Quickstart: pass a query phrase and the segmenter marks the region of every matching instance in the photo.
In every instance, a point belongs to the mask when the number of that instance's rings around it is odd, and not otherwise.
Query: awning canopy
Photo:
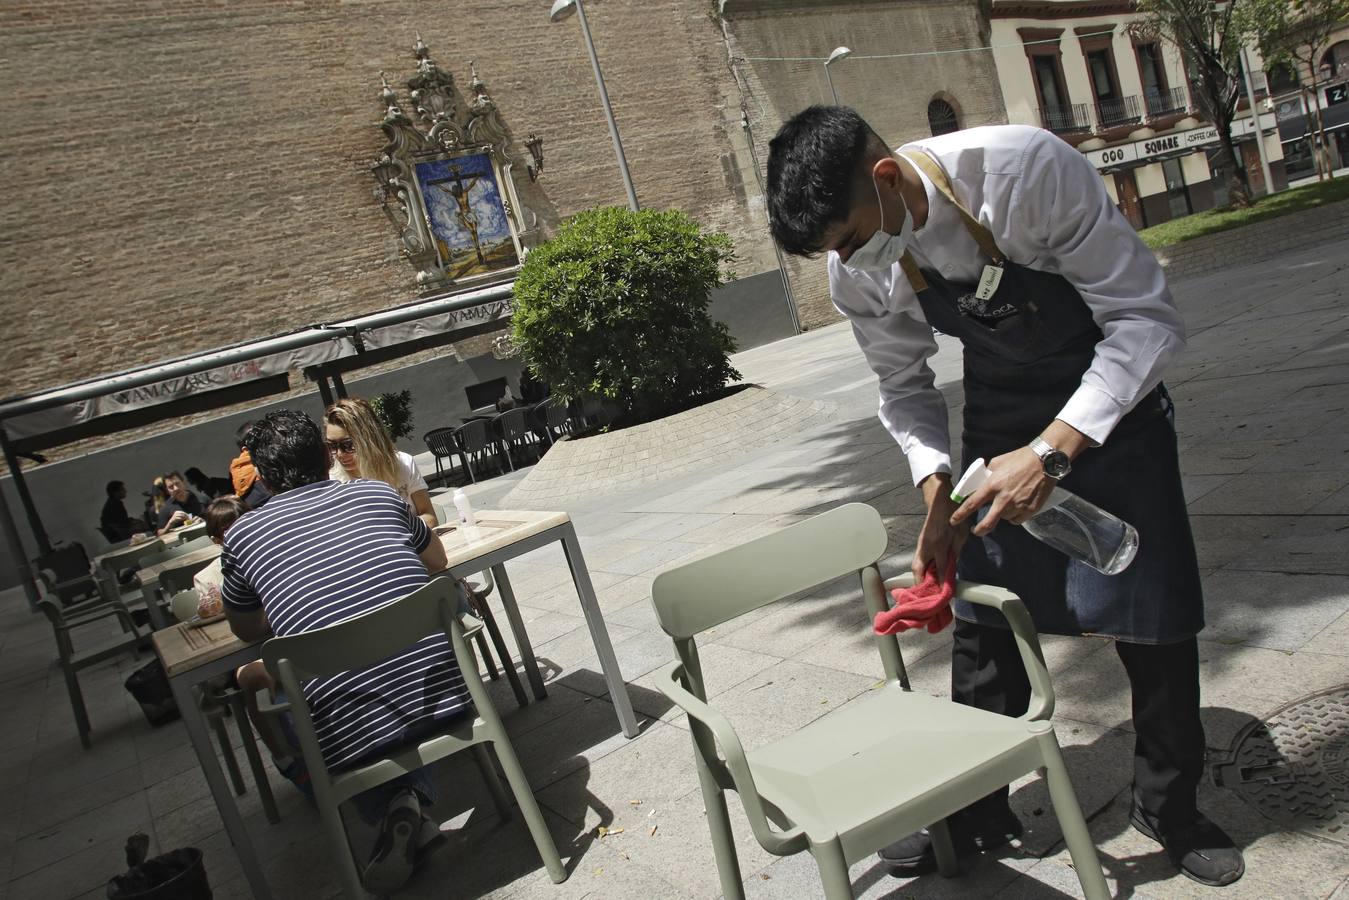
[[[82,439],[119,432],[192,413],[210,410],[290,390],[292,371],[318,383],[326,401],[329,395],[327,378],[333,378],[342,394],[340,373],[382,363],[498,328],[510,316],[513,281],[469,291],[444,295],[357,318],[307,327],[293,332],[221,348],[40,391],[0,400],[0,443],[39,550],[49,554],[51,545],[24,479],[19,456]],[[0,514],[8,519],[8,508],[0,495]],[[25,558],[16,560],[22,573],[29,572]],[[12,531],[12,520],[2,524]]]

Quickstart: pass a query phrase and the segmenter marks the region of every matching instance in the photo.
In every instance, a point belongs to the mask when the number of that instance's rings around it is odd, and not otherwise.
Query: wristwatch
[[[1032,451],[1040,458],[1045,474],[1050,478],[1057,481],[1068,475],[1071,470],[1071,461],[1068,455],[1064,452],[1055,448],[1041,437],[1037,437],[1029,446]]]

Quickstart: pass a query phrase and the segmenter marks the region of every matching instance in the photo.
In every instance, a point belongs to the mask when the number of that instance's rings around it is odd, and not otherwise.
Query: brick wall
[[[989,45],[989,31],[979,3],[963,0],[728,0],[725,7],[726,29],[760,163],[766,163],[768,142],[786,118],[812,104],[832,102],[822,62],[789,59],[795,57],[826,58],[836,46],[848,46],[855,56],[835,63],[830,70],[840,103],[854,107],[893,145],[930,135],[926,106],[938,96],[956,107],[961,127],[1006,123],[1006,112],[991,54],[938,52]],[[787,259],[787,264],[801,321],[806,328],[828,324],[840,318],[829,300],[824,260]],[[866,59],[862,56],[891,56],[885,59]]]
[[[413,74],[410,46],[419,30],[440,67],[454,74],[462,92],[472,58],[514,133],[545,136],[546,173],[536,186],[521,175],[523,198],[548,226],[584,207],[625,202],[622,187],[578,24],[548,22],[547,4],[486,0],[430,5],[410,0],[158,0],[14,0],[0,7],[5,52],[0,60],[0,158],[3,162],[0,311],[8,325],[0,397],[413,300],[412,268],[397,257],[392,230],[374,200],[367,165],[383,144],[376,97],[381,69],[399,84]],[[763,224],[751,217],[726,130],[741,130],[725,53],[706,0],[612,0],[589,12],[640,200],[648,206],[684,208],[709,227],[728,230],[749,259],[771,257]]]
[[[1235,259],[1246,263],[1272,258],[1288,251],[1318,244],[1336,242],[1342,246],[1349,237],[1349,201],[1342,201],[1317,208],[1190,240],[1159,250],[1156,255],[1172,280],[1208,273],[1231,265]]]

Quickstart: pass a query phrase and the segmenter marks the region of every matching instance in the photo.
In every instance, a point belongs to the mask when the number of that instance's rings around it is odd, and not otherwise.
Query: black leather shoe
[[[963,811],[948,818],[954,849],[958,857],[996,849],[1021,836],[1023,828],[1019,820],[1008,808],[992,815],[979,815]],[[936,870],[936,860],[929,831],[925,828],[881,849],[878,853],[879,858],[889,866],[891,874],[896,877],[912,877]]]
[[[1163,828],[1158,820],[1135,806],[1130,813],[1130,823],[1140,833],[1162,844],[1171,862],[1185,875],[1195,881],[1210,886],[1224,886],[1239,880],[1244,873],[1244,862],[1242,854],[1233,841],[1222,829],[1198,812],[1193,820],[1180,827]]]

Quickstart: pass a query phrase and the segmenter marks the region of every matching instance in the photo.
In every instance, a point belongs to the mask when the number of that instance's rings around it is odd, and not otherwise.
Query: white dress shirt
[[[1083,155],[1047,131],[1025,125],[980,127],[911,143],[900,149],[910,153],[925,151],[938,161],[951,180],[954,193],[981,224],[991,232],[999,249],[1014,263],[1064,276],[1080,293],[1103,334],[1081,384],[1056,416],[1100,445],[1124,415],[1161,381],[1163,371],[1185,344],[1185,330],[1157,260],[1109,198],[1099,175]],[[897,263],[888,272],[860,273],[847,269],[832,250],[827,256],[833,304],[850,320],[858,343],[879,379],[880,418],[906,455],[915,485],[934,472],[952,471],[946,407],[927,361],[937,347],[914,291]],[[920,267],[936,270],[949,280],[976,283],[986,262],[954,207],[917,168],[926,190],[929,215],[908,246]]]

